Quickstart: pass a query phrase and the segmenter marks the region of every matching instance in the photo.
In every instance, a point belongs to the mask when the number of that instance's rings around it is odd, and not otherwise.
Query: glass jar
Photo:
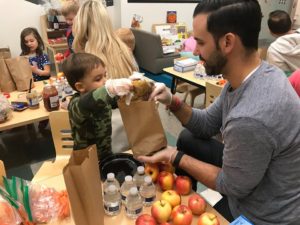
[[[43,93],[43,100],[45,109],[50,112],[51,111],[58,110],[59,108],[59,98],[57,89],[52,85],[48,84],[44,86]]]
[[[32,92],[26,94],[26,96],[29,108],[39,108],[39,97],[37,92],[35,91],[37,90],[33,90]]]

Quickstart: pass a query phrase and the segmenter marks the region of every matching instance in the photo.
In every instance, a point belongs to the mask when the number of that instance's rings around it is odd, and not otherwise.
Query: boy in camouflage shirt
[[[77,93],[72,98],[68,106],[70,121],[72,132],[72,136],[74,140],[74,150],[82,149],[94,144],[97,144],[98,158],[101,160],[112,154],[111,147],[111,134],[112,130],[111,125],[111,109],[117,107],[115,95],[125,95],[129,93],[132,88],[131,80],[123,78],[121,79],[106,80],[106,71],[103,62],[98,57],[88,53],[75,53],[65,60],[62,66],[65,75],[70,85]]]

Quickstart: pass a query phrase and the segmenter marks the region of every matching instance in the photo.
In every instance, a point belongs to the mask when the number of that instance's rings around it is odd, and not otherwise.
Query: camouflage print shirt
[[[74,145],[73,149],[77,150],[85,148],[93,144],[97,144],[98,156],[99,159],[103,159],[108,155],[112,154],[111,147],[111,134],[112,130],[111,123],[111,110],[117,106],[115,98],[111,98],[107,93],[105,87],[100,87],[100,88],[82,95],[76,93],[72,98],[68,106],[71,127],[72,129],[72,134],[74,141]]]

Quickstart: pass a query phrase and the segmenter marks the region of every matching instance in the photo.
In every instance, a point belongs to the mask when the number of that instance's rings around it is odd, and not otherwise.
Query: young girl
[[[27,27],[29,28],[26,28],[22,31],[20,36],[22,53],[20,54],[23,56],[28,56],[29,60],[29,62],[31,65],[33,77],[34,81],[37,81],[46,80],[50,78],[50,64],[49,59],[47,54],[43,53],[44,48],[44,44],[41,37],[38,32],[36,28]]]

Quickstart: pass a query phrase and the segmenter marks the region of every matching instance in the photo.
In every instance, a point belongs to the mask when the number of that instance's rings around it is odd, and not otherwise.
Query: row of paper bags
[[[11,92],[16,90],[21,91],[22,91],[28,90],[30,83],[31,78],[32,80],[32,71],[29,63],[27,58],[23,56],[19,56],[14,58],[11,58],[11,56],[9,48],[0,48],[0,91],[5,92]]]

